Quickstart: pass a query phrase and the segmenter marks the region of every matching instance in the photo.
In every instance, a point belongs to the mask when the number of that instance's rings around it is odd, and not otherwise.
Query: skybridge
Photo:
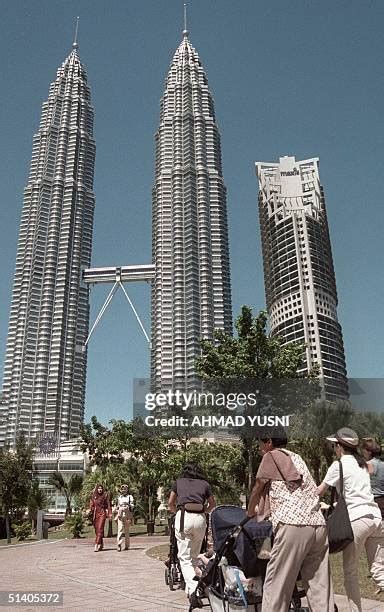
[[[140,265],[122,266],[83,269],[83,282],[89,285],[104,284],[113,284],[112,288],[109,293],[94,322],[82,349],[84,352],[93,333],[117,291],[121,288],[137,320],[150,348],[151,344],[150,338],[143,325],[138,313],[133,304],[125,288],[123,283],[140,282],[145,282],[150,283],[155,277],[155,264],[144,264]]]

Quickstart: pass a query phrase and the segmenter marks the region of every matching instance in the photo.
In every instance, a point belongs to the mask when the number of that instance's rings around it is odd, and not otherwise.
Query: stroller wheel
[[[164,576],[165,580],[165,583],[168,587],[169,583],[169,569],[167,568],[165,568],[165,572]]]

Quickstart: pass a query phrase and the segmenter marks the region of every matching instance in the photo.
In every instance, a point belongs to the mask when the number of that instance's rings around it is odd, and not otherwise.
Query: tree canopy
[[[30,492],[33,473],[33,447],[27,443],[24,435],[20,435],[16,441],[15,451],[11,451],[5,448],[0,448],[0,500],[2,513],[5,518],[7,533],[7,539],[10,544],[11,541],[10,524],[19,515],[23,514],[27,506],[29,493]]]

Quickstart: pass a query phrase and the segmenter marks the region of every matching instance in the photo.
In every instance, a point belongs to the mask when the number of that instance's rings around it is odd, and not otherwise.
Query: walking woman
[[[98,484],[94,490],[91,500],[90,507],[90,511],[92,514],[93,524],[95,531],[96,538],[95,539],[95,546],[94,551],[97,552],[101,551],[103,547],[104,527],[106,518],[111,518],[111,508],[109,498],[101,484]]]
[[[133,497],[129,492],[129,488],[127,484],[123,484],[120,489],[120,495],[117,500],[116,508],[115,508],[117,524],[118,524],[117,541],[117,549],[120,553],[124,545],[124,550],[128,550],[130,546],[130,535],[129,531],[133,516],[134,501]]]
[[[344,584],[348,600],[350,612],[362,612],[358,572],[358,564],[361,553],[365,547],[372,577],[381,591],[384,587],[384,536],[381,530],[381,513],[372,493],[368,465],[358,451],[359,441],[356,432],[348,428],[342,428],[333,436],[326,439],[332,442],[338,460],[333,462],[329,468],[323,482],[317,489],[319,496],[323,495],[330,486],[334,486],[340,491],[339,460],[342,464],[344,496],[355,540],[347,546],[343,551]]]
[[[178,547],[178,556],[186,587],[186,592],[189,597],[196,589],[197,582],[194,580],[195,574],[193,563],[200,553],[206,530],[206,520],[205,513],[212,511],[216,504],[210,486],[203,476],[200,469],[196,464],[188,463],[183,469],[181,476],[176,481],[172,487],[168,503],[169,512],[176,512],[175,523],[175,531]]]

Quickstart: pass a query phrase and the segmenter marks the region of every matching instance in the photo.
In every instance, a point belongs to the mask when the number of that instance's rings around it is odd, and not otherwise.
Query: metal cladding
[[[279,163],[256,162],[256,172],[259,183],[259,210],[263,256],[265,288],[268,312],[270,317],[271,333],[282,337],[285,343],[297,342],[306,344],[306,369],[310,370],[318,363],[323,384],[323,395],[328,400],[344,399],[348,397],[348,389],[342,331],[337,318],[337,292],[323,187],[320,183],[318,158],[299,161],[287,156],[280,159]]]
[[[13,445],[17,432],[24,431],[29,438],[35,438],[43,432],[54,433],[62,440],[77,436],[84,412],[86,369],[86,353],[82,350],[88,331],[89,308],[87,287],[81,280],[82,270],[90,265],[92,241],[94,204],[93,183],[95,152],[95,143],[93,137],[93,113],[86,73],[78,54],[76,42],[72,51],[57,72],[57,79],[51,84],[47,101],[43,103],[39,130],[34,137],[29,179],[25,189],[20,229],[10,317],[3,387],[4,395],[0,413],[1,418],[0,441]]]
[[[192,387],[196,381],[195,360],[201,353],[200,339],[212,339],[215,327],[232,333],[232,316],[226,198],[226,191],[222,174],[220,137],[215,118],[213,98],[209,90],[206,76],[197,53],[191,44],[185,28],[182,41],[171,62],[160,107],[160,124],[156,137],[156,154],[155,181],[153,189],[153,261],[155,265],[155,278],[152,291],[152,354],[151,373],[153,389],[179,388]]]

